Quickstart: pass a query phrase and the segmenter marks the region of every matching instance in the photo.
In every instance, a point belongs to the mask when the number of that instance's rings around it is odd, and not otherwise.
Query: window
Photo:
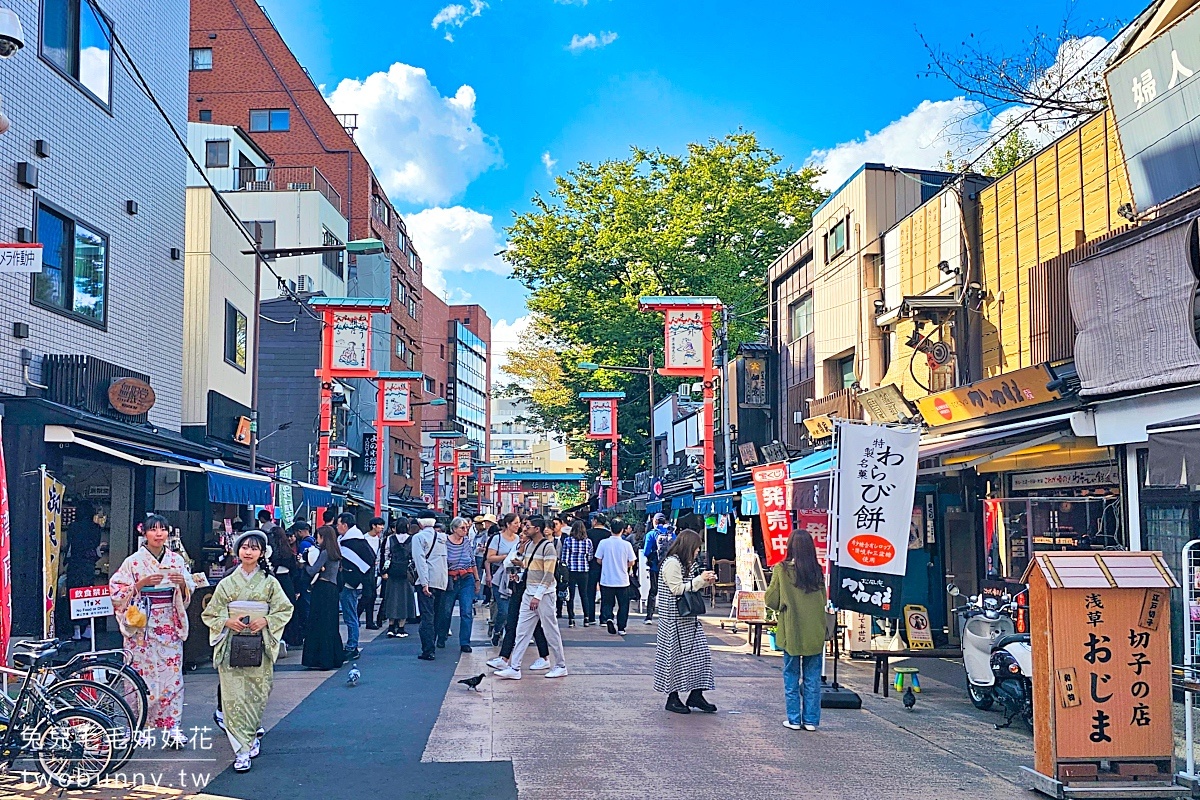
[[[276,224],[274,220],[268,221],[246,221],[242,223],[250,235],[258,244],[261,250],[273,250],[276,246]],[[273,260],[273,258],[269,258],[266,260]]]
[[[396,290],[397,301],[403,304],[406,302],[407,293],[405,284],[401,281],[397,281]]]
[[[812,292],[810,292],[791,304],[788,312],[789,326],[789,341],[795,341],[812,333],[814,317]]]
[[[322,262],[326,269],[327,269],[340,278],[344,276],[344,251],[327,251],[322,254]],[[323,245],[329,247],[342,246],[345,244],[339,239],[327,228],[323,228]]]
[[[404,476],[411,479],[413,476],[413,462],[412,458],[407,456],[403,458],[405,467]]]
[[[418,257],[415,250],[409,249],[408,252],[410,269],[414,272],[418,270]]]
[[[32,303],[59,310],[101,327],[106,324],[107,266],[108,237],[64,213],[45,204],[38,203],[36,224],[37,241],[43,244],[43,271],[32,277]]]
[[[224,357],[227,362],[245,373],[247,361],[247,316],[240,311],[227,301],[225,307]]]
[[[445,347],[444,343],[439,345],[440,357],[443,361],[444,360],[446,356],[445,355]]]
[[[385,225],[390,225],[390,216],[389,209],[385,200],[377,194],[373,194],[371,201],[371,208],[373,216]]]
[[[398,454],[395,456],[394,467],[394,475],[403,475],[403,456]]]
[[[191,66],[191,71],[211,71],[213,67],[213,54],[211,48],[190,48]]]
[[[250,132],[265,132],[286,131],[290,129],[290,111],[286,109],[251,109],[250,114]]]
[[[828,263],[847,249],[847,234],[849,217],[845,217],[830,228],[824,236],[826,257],[824,263]]]
[[[199,122],[212,122],[212,111],[207,109],[198,111]]]
[[[112,65],[111,50],[111,24],[86,0],[43,0],[40,50],[42,57],[64,75],[71,79],[105,107],[110,106]]]
[[[855,369],[855,356],[852,354],[837,361],[836,366],[837,373],[840,378],[841,384],[841,389],[849,389],[856,382]]]
[[[208,168],[227,168],[230,164],[229,158],[230,146],[229,140],[210,140],[206,141],[205,158],[205,166]]]
[[[410,316],[414,319],[416,319],[418,315],[417,301],[414,295],[410,294],[407,300],[407,309]]]
[[[424,379],[424,384],[425,392],[431,394],[435,392],[436,386],[435,382],[432,378],[426,377]]]

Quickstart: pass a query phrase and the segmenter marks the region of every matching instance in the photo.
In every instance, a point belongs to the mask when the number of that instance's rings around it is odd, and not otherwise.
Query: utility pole
[[[724,452],[724,487],[727,492],[731,487],[732,459],[730,425],[731,403],[728,388],[729,342],[729,308],[724,306],[721,310],[720,344],[719,353],[721,376],[722,414],[722,428]]]
[[[654,378],[655,371],[654,350],[650,349],[647,356],[647,370],[649,403],[650,409],[649,418],[650,460],[650,480],[652,485],[656,478],[656,439],[654,415],[655,411]]]

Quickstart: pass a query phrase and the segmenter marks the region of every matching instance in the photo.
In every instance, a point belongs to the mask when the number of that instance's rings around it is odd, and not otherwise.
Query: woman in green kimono
[[[260,530],[242,532],[233,546],[239,563],[217,586],[201,617],[210,630],[210,643],[214,649],[214,666],[218,671],[226,732],[235,755],[234,770],[238,772],[250,771],[252,759],[260,753],[260,741],[257,734],[272,686],[273,670],[283,632],[293,612],[293,605],[276,579],[271,575],[266,556],[267,540]],[[261,633],[263,640],[262,664],[252,667],[230,667],[230,652],[233,635],[244,633]]]

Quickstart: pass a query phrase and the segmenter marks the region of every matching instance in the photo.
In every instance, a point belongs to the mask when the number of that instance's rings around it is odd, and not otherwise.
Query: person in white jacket
[[[435,659],[435,645],[445,647],[445,642],[436,642],[438,633],[447,627],[443,607],[442,596],[448,584],[448,570],[445,534],[438,532],[434,527],[436,520],[432,517],[418,517],[419,530],[412,540],[412,558],[418,577],[416,585],[420,618],[419,632],[421,643],[421,652],[418,658],[427,662]]]

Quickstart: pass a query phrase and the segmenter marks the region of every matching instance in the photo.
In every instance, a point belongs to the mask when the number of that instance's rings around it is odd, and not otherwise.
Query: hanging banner
[[[333,374],[343,371],[364,371],[369,369],[369,341],[371,313],[364,311],[333,311]]]
[[[12,585],[11,580],[11,523],[5,462],[2,445],[0,445],[0,665],[6,665],[8,649],[11,638]]]
[[[907,568],[908,543],[915,489],[919,432],[915,429],[841,423],[838,427],[838,473],[835,562],[838,567],[834,579],[834,604],[840,608],[895,619],[900,616],[899,602],[903,576]]]
[[[829,516],[827,511],[819,509],[805,509],[797,512],[797,527],[808,532],[813,539],[817,558],[823,572],[828,576],[829,523]]]
[[[279,468],[277,473],[279,478],[284,479],[279,483],[278,496],[278,503],[281,510],[284,529],[290,528],[294,521],[295,515],[295,510],[290,481],[292,469],[292,464],[289,463]]]
[[[411,417],[410,388],[407,381],[399,380],[380,380],[380,390],[383,394],[383,411],[382,424],[387,425],[408,426],[413,425],[414,421]]]
[[[693,370],[698,374],[705,373],[704,312],[699,309],[673,309],[665,311],[665,368],[669,370]]]
[[[455,463],[454,454],[454,446],[452,442],[448,440],[443,439],[439,440],[437,454],[437,462],[439,466],[448,466]]]
[[[748,520],[738,520],[735,524],[734,544],[735,556],[736,587],[738,591],[748,591],[754,588],[754,565],[756,557],[753,545],[752,521]]]
[[[616,407],[616,400],[590,400],[589,429],[588,438],[601,438],[605,439],[612,438],[614,433],[614,423]]]
[[[43,565],[43,634],[45,639],[51,639],[55,637],[54,615],[61,556],[62,536],[61,526],[63,497],[66,487],[42,469],[42,495]]]
[[[454,473],[457,475],[468,475],[471,471],[472,454],[470,450],[464,450],[455,451],[455,466]]]
[[[758,501],[767,567],[771,567],[785,558],[787,554],[787,545],[792,529],[791,513],[787,500],[787,489],[788,469],[786,463],[754,468],[752,475]]]

